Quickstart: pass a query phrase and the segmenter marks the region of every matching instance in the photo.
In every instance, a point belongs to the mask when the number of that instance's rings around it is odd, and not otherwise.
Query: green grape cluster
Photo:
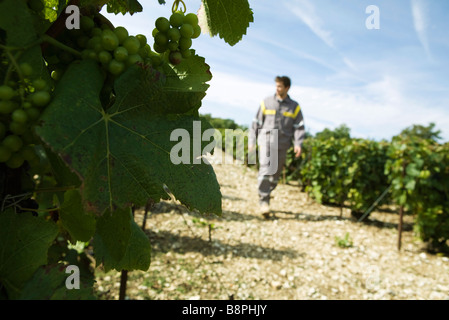
[[[40,161],[35,151],[32,127],[36,122],[45,107],[50,103],[51,99],[50,87],[46,81],[40,78],[34,79],[25,78],[17,81],[9,80],[6,84],[0,85],[0,163],[4,163],[9,167],[14,169],[22,166],[26,160],[30,166],[38,165]],[[19,64],[19,66],[22,76],[28,76],[32,74],[32,67],[26,63]]]
[[[155,28],[152,33],[154,40],[153,50],[158,53],[163,54],[167,57],[169,62],[174,65],[179,64],[183,58],[187,58],[191,56],[192,39],[199,37],[201,33],[201,29],[198,23],[198,18],[196,14],[192,13],[185,14],[179,10],[172,13],[169,19],[160,16],[155,22]]]
[[[152,51],[145,35],[139,34],[135,36],[129,35],[128,31],[122,26],[112,27],[104,23],[99,28],[92,17],[86,16],[80,17],[80,29],[66,30],[62,36],[60,41],[69,47],[81,52],[81,59],[92,59],[98,62],[106,72],[116,77],[121,74],[132,65],[139,63],[145,65],[159,66],[162,61],[159,55]],[[49,49],[46,55],[46,59],[52,72],[51,75],[53,79],[58,80],[62,76],[67,64],[78,58],[63,49],[53,47]]]

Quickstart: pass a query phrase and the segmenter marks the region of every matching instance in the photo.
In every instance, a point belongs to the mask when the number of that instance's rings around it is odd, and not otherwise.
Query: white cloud
[[[331,32],[325,29],[322,21],[320,17],[316,14],[316,10],[313,4],[308,0],[297,0],[293,2],[286,2],[285,5],[288,9],[290,11],[303,21],[311,30],[316,35],[330,47],[335,49],[334,43]]]
[[[429,59],[431,59],[431,54],[428,40],[427,31],[428,25],[427,16],[427,7],[423,0],[411,0],[411,7],[413,19],[414,27],[418,37]]]

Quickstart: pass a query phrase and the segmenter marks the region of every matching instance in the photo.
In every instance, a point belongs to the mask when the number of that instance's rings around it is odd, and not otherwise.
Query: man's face
[[[284,98],[287,96],[287,93],[289,89],[289,87],[287,87],[282,83],[284,82],[276,82],[276,92],[279,97]]]

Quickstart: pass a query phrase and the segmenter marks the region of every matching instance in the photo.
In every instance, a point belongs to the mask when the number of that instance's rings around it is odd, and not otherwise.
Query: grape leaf
[[[164,185],[168,188],[179,201],[191,209],[195,208],[202,212],[221,214],[221,193],[213,168],[207,164],[174,164],[171,160],[171,152],[176,143],[170,139],[172,132],[177,129],[185,129],[189,136],[188,147],[200,142],[201,150],[210,142],[201,141],[201,135],[204,130],[210,128],[206,122],[201,122],[201,132],[195,132],[193,123],[201,119],[196,116],[175,113],[175,101],[182,112],[194,110],[199,98],[205,94],[201,91],[181,90],[182,79],[177,85],[177,91],[165,90],[163,78],[137,67],[129,69],[117,82],[116,91],[116,103],[106,113],[102,108],[99,97],[104,78],[98,65],[92,61],[83,61],[71,65],[56,87],[53,100],[43,113],[40,126],[36,127],[36,131],[40,136],[78,175],[82,179],[81,192],[86,211],[101,214],[107,209],[114,211],[116,207],[124,208],[132,204],[143,205],[151,198],[156,202],[168,198]],[[194,148],[189,148],[190,159],[202,155],[192,153]],[[142,74],[147,74],[148,79],[142,80]],[[130,81],[135,75],[135,81]]]
[[[128,12],[131,16],[132,15],[137,12],[142,12],[143,9],[140,3],[136,0],[110,0],[107,4],[107,12],[116,14],[121,13],[124,15]]]
[[[5,45],[13,47],[27,47],[39,39],[34,26],[34,19],[25,1],[9,0],[4,0],[0,2],[0,29],[3,29],[6,33],[6,40]],[[26,49],[20,56],[18,63],[27,62],[32,68],[32,77],[35,78],[41,76],[44,68],[40,46],[36,45]]]
[[[62,225],[69,233],[72,239],[72,243],[79,241],[89,241],[95,232],[95,218],[91,214],[84,211],[82,204],[81,196],[78,190],[67,190],[64,196],[64,202],[60,208],[59,215]]]
[[[71,274],[65,273],[67,266],[60,264],[56,264],[54,265],[48,265],[38,268],[34,275],[26,284],[21,293],[20,300],[91,300],[95,299],[92,286],[85,283],[80,279],[80,289],[68,289],[66,286],[66,280]]]
[[[201,26],[203,30],[207,30],[211,36],[219,35],[224,41],[232,46],[239,42],[246,33],[246,31],[250,23],[254,21],[252,10],[249,5],[248,0],[235,0],[231,1],[221,0],[202,0],[202,6],[200,10],[200,16]],[[206,19],[201,19],[204,14]]]
[[[93,241],[95,257],[98,264],[102,263],[106,272],[112,269],[121,270],[134,270],[139,269],[144,271],[148,269],[151,261],[151,246],[149,240],[145,234],[134,221],[130,208],[123,210],[120,209],[113,212],[107,211],[103,216],[98,218],[97,223],[97,229]]]
[[[47,264],[47,253],[48,249],[58,233],[58,228],[54,223],[48,222],[40,218],[33,217],[31,213],[23,213],[17,214],[12,210],[8,210],[0,213],[0,281],[5,288],[10,299],[17,299],[26,282],[31,278],[36,270],[42,265]]]

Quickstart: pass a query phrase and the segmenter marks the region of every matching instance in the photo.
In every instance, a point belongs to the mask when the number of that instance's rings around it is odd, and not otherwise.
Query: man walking
[[[285,163],[287,151],[293,143],[294,147],[295,157],[299,157],[301,153],[301,149],[305,134],[305,130],[302,112],[299,104],[290,98],[288,92],[291,86],[291,79],[285,76],[275,78],[276,90],[275,94],[266,98],[262,101],[250,130],[248,145],[250,152],[255,149],[256,142],[258,142],[259,148],[259,160],[258,189],[260,209],[260,213],[267,219],[270,213],[270,195],[277,185],[282,168]]]

